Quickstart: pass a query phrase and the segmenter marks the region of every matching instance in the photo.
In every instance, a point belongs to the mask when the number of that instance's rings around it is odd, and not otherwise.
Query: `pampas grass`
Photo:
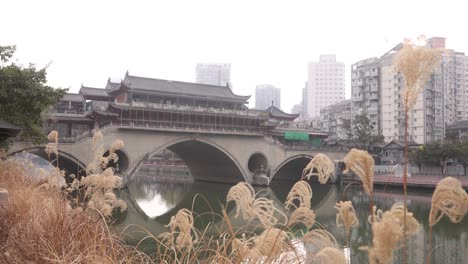
[[[62,192],[47,189],[34,185],[27,173],[18,163],[11,161],[0,161],[0,186],[9,190],[10,195],[8,203],[0,210],[0,263],[134,263],[149,263],[150,259],[130,246],[126,246],[120,238],[110,233],[107,224],[99,214],[90,214],[80,207],[72,208]]]
[[[451,222],[456,223],[460,222],[464,217],[467,212],[468,200],[468,196],[466,192],[463,188],[459,180],[452,177],[446,177],[439,182],[434,192],[432,197],[431,208],[429,216],[429,222],[430,226],[434,226],[445,214],[449,218]]]
[[[345,235],[346,245],[348,245],[349,241],[349,234],[352,227],[355,227],[359,225],[359,221],[357,217],[353,206],[351,201],[341,201],[338,203],[336,203],[335,207],[338,211],[336,217],[336,223],[338,227],[343,226],[345,230]]]
[[[404,198],[404,214],[406,214],[407,199],[407,183],[408,145],[408,123],[409,113],[413,108],[419,95],[424,88],[430,76],[440,63],[441,55],[441,51],[424,46],[420,46],[418,45],[410,39],[406,39],[403,44],[396,57],[394,62],[397,69],[404,77],[405,84],[405,88],[402,93],[405,118],[404,117],[405,133],[404,160],[403,182]],[[422,34],[417,40],[419,42],[425,42],[425,38]],[[404,247],[404,263],[406,263],[406,244]],[[406,215],[404,217],[404,224],[406,227]],[[406,238],[406,229],[405,227],[404,235]]]
[[[346,170],[343,172],[346,173],[350,170],[356,174],[361,180],[363,185],[364,190],[369,197],[371,197],[373,191],[374,169],[374,160],[367,151],[360,150],[356,149],[351,149],[345,157],[344,161],[346,165]]]
[[[373,208],[374,220],[372,223],[372,234],[373,232],[372,246],[370,249],[362,248],[369,251],[369,264],[377,263],[382,264],[390,263],[393,259],[394,250],[400,247],[402,243],[406,238],[404,228],[408,228],[406,233],[410,235],[415,235],[419,227],[419,223],[413,216],[411,212],[404,213],[405,208],[402,203],[395,203],[389,211],[382,212],[380,209]],[[410,223],[405,226],[403,217],[407,217],[407,223]]]
[[[287,225],[289,227],[291,227],[297,224],[302,224],[308,229],[309,229],[315,224],[315,220],[316,216],[313,210],[307,207],[300,207],[296,209],[295,209],[291,215],[290,216]]]
[[[312,194],[312,190],[310,186],[306,181],[301,180],[296,183],[293,186],[287,196],[286,201],[284,205],[286,209],[290,209],[292,207],[303,207],[310,208],[311,204]],[[299,206],[298,206],[293,202],[297,200],[299,202]]]
[[[464,190],[460,181],[452,177],[446,177],[440,181],[437,185],[432,197],[430,213],[429,214],[429,251],[427,254],[427,263],[430,263],[432,248],[432,227],[439,222],[441,218],[445,215],[449,218],[452,223],[459,223],[468,211],[468,195],[465,190]]]
[[[320,153],[314,156],[314,157],[308,164],[304,169],[302,174],[302,178],[307,178],[309,181],[311,176],[317,176],[319,181],[321,184],[325,184],[333,173],[335,169],[335,167],[333,161],[327,156],[323,154]]]
[[[319,251],[316,256],[316,261],[313,263],[334,264],[346,264],[348,263],[346,259],[343,251],[333,247],[326,247]]]

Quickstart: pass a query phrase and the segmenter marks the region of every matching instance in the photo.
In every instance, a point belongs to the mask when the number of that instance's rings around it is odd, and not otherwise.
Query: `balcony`
[[[352,101],[354,102],[358,102],[363,100],[363,96],[361,95],[362,96],[357,96],[353,97]]]

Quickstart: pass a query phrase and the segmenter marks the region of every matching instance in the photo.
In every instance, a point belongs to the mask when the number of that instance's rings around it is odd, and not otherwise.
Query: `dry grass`
[[[292,207],[303,207],[310,208],[311,204],[312,194],[312,190],[309,184],[305,181],[301,180],[294,184],[287,196],[286,201],[284,205],[286,209],[290,209]],[[296,200],[299,202],[299,206],[296,206],[295,202]]]
[[[98,214],[91,214],[81,208],[72,209],[64,194],[56,190],[41,188],[32,184],[28,175],[18,164],[12,161],[0,161],[0,187],[8,190],[10,194],[9,200],[4,207],[0,209],[0,263],[139,263],[150,262],[146,256],[125,245],[118,237],[112,234],[103,218]]]
[[[327,183],[327,182],[329,178],[333,173],[335,169],[335,167],[333,161],[327,156],[323,154],[320,153],[314,156],[314,157],[304,169],[302,174],[302,178],[306,178],[309,180],[311,176],[317,176],[320,183],[323,184]]]
[[[417,45],[409,39],[405,39],[403,46],[398,53],[394,62],[397,69],[403,75],[405,82],[405,88],[402,93],[405,110],[411,110],[416,102],[418,96],[424,88],[430,76],[440,63],[441,55],[441,51],[424,46]],[[425,41],[425,36],[421,36],[417,39],[420,41]]]
[[[346,173],[350,170],[356,174],[361,180],[363,185],[364,190],[368,196],[372,196],[373,189],[374,171],[374,160],[367,151],[360,150],[356,149],[351,149],[349,153],[345,156],[344,161],[346,165],[346,170],[343,172]]]
[[[429,222],[430,226],[434,226],[445,214],[454,224],[460,222],[464,217],[467,212],[468,208],[468,195],[461,185],[460,181],[451,177],[447,177],[439,182],[433,194],[432,199],[431,208],[429,218]]]
[[[357,217],[353,206],[351,201],[341,201],[338,203],[336,203],[335,207],[338,211],[336,217],[336,222],[337,226],[344,226],[345,231],[345,235],[346,245],[348,245],[349,234],[352,227],[355,227],[359,225],[359,221]]]

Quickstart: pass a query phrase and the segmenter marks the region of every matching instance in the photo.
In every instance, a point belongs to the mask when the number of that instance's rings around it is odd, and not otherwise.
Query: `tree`
[[[347,120],[344,119],[342,123],[341,128],[345,130],[348,136],[348,139],[352,140],[356,143],[356,147],[364,149],[370,152],[372,148],[375,144],[384,143],[384,137],[379,133],[376,135],[372,132],[375,131],[376,122],[371,122],[365,113],[363,113],[355,116],[353,121]]]
[[[468,150],[468,141],[464,141],[461,143],[454,144],[455,148],[453,152],[453,156],[458,162],[458,163],[462,165],[464,169],[464,176],[468,175],[467,174],[468,162],[468,154],[467,156]]]
[[[51,106],[58,102],[66,93],[68,89],[55,89],[47,85],[46,72],[46,68],[38,69],[32,64],[26,67],[9,62],[15,52],[16,46],[0,46],[0,119],[18,126],[22,129],[20,136],[22,140],[30,141],[36,144],[43,143],[46,139],[43,129],[43,125],[45,117],[44,112]],[[7,147],[7,143],[3,142],[3,147]]]

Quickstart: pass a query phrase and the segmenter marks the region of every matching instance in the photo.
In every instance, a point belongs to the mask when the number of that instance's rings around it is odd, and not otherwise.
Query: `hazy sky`
[[[8,0],[0,2],[0,45],[17,45],[17,60],[25,64],[30,62],[43,66],[51,62],[48,72],[49,84],[56,87],[70,87],[71,92],[77,92],[82,83],[88,86],[103,87],[109,77],[119,81],[127,70],[133,75],[191,82],[195,81],[195,66],[197,62],[231,62],[231,79],[236,93],[243,95],[253,94],[249,104],[253,107],[255,86],[259,84],[272,84],[282,89],[282,108],[287,111],[301,100],[301,89],[307,80],[307,64],[311,61],[317,61],[320,54],[335,53],[338,59],[346,64],[346,96],[350,97],[350,64],[369,57],[379,56],[394,46],[404,38],[424,34],[428,37],[437,36],[447,37],[447,47],[460,51],[468,51],[467,16],[467,4],[462,1],[401,0],[385,1],[372,0],[316,1],[257,1],[253,0],[213,1],[196,0],[180,1],[33,1]]]

